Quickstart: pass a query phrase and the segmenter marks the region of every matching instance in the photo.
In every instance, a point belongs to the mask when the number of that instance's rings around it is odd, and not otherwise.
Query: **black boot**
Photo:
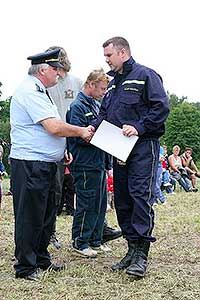
[[[119,271],[124,269],[130,266],[132,259],[132,257],[135,251],[137,241],[132,241],[128,240],[128,251],[124,258],[119,262],[115,264],[111,267],[113,271]]]
[[[147,266],[147,262],[148,254],[150,246],[150,242],[141,240],[137,242],[138,243],[132,258],[132,260],[129,267],[127,268],[126,273],[129,275],[131,275],[139,277],[144,277],[146,273]]]

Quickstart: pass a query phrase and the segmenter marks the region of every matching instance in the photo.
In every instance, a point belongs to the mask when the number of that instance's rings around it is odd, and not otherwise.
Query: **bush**
[[[7,122],[0,122],[1,134],[0,139],[1,137],[1,143],[4,149],[3,162],[5,166],[8,173],[9,173],[8,157],[10,152],[10,125],[9,121],[5,121]]]

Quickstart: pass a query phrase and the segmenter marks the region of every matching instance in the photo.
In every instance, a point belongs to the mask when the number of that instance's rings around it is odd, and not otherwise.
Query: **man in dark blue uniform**
[[[106,120],[122,129],[122,133],[126,136],[136,135],[140,137],[125,163],[115,159],[113,167],[114,177],[115,205],[119,224],[122,230],[123,235],[126,239],[128,243],[128,251],[125,257],[118,263],[112,266],[112,270],[121,270],[126,268],[126,274],[133,275],[139,277],[144,277],[146,272],[148,252],[149,252],[150,242],[155,242],[155,237],[151,236],[154,225],[154,213],[150,203],[153,197],[154,188],[159,155],[159,137],[164,134],[164,124],[169,113],[168,99],[164,90],[161,77],[153,70],[135,62],[131,55],[129,43],[123,37],[115,37],[106,41],[103,45],[106,61],[109,65],[111,70],[108,74],[113,77],[108,87],[107,92],[103,100],[98,120],[94,125],[95,129],[98,127],[102,120]]]
[[[80,255],[87,257],[96,257],[98,252],[106,252],[110,250],[104,243],[109,240],[114,239],[121,236],[121,231],[112,229],[104,222],[107,204],[106,171],[111,168],[110,160],[105,152],[96,147],[91,144],[87,143],[81,138],[69,138],[69,147],[70,151],[73,155],[73,161],[70,167],[74,180],[76,195],[76,208],[74,216],[72,230],[73,250]],[[85,127],[93,124],[97,118],[100,106],[99,102],[105,94],[109,80],[108,76],[104,72],[102,68],[98,70],[93,70],[89,75],[81,90],[77,96],[76,100],[70,105],[70,108],[67,113],[67,121],[71,124]]]

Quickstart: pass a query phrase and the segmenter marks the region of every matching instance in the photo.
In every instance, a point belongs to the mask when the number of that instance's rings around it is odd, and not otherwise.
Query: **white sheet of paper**
[[[127,159],[136,142],[138,138],[139,137],[135,136],[127,137],[122,134],[122,129],[104,120],[103,120],[99,127],[98,128],[90,142],[92,144],[124,162],[126,162]]]

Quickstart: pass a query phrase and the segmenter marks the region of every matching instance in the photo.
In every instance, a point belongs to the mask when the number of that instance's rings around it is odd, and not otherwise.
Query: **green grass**
[[[41,273],[41,281],[36,283],[14,278],[13,260],[14,254],[13,232],[14,224],[12,206],[12,197],[8,196],[3,196],[2,210],[1,214],[3,218],[0,222],[0,234],[1,238],[0,249],[0,300],[14,299],[19,300],[31,299],[52,300],[75,300],[83,299],[86,300],[122,300],[120,299],[129,300],[196,300],[200,299],[200,196],[200,192],[194,193],[187,193],[180,191],[173,196],[169,196],[167,204],[155,206],[155,226],[154,233],[157,238],[157,242],[152,245],[149,257],[149,263],[147,276],[144,279],[136,281],[124,272],[120,273],[115,273],[111,271],[110,266],[124,255],[126,251],[126,242],[121,238],[115,241],[108,243],[113,252],[100,256],[96,259],[88,259],[77,257],[70,249],[71,228],[72,218],[64,215],[58,217],[57,228],[58,236],[59,240],[62,244],[62,248],[58,251],[51,245],[49,248],[54,261],[60,260],[65,262],[66,266],[66,270],[58,274],[50,272],[45,272]],[[107,216],[110,224],[115,227],[117,223],[115,212],[109,212]],[[4,192],[8,191],[8,180],[4,180]]]

